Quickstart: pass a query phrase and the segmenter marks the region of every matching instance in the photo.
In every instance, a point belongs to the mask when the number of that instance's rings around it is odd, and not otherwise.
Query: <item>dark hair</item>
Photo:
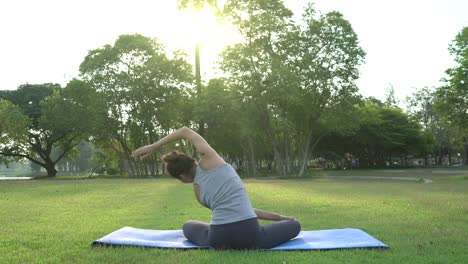
[[[195,163],[195,159],[183,153],[174,150],[167,154],[162,157],[161,160],[167,163],[166,167],[170,175],[174,177],[179,179],[181,174],[184,174],[189,175]]]

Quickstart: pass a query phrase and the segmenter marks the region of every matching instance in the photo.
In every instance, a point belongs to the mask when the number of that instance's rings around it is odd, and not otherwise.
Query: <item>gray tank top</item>
[[[196,172],[194,182],[200,186],[200,201],[203,205],[212,210],[211,224],[215,225],[231,223],[240,221],[256,217],[256,216],[242,182],[240,178],[232,166],[227,163],[209,171],[205,171],[197,164]]]

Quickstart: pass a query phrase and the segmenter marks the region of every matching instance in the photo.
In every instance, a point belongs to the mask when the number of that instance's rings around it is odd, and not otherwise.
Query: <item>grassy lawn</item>
[[[255,207],[297,217],[301,221],[303,230],[332,229],[349,227],[362,229],[390,246],[390,250],[370,249],[287,252],[188,250],[169,250],[128,247],[120,248],[90,248],[92,241],[124,226],[152,229],[180,229],[185,220],[192,219],[209,221],[210,211],[197,204],[190,185],[185,185],[171,179],[83,179],[59,180],[0,181],[0,263],[68,263],[73,262],[88,263],[337,263],[464,263],[468,258],[467,238],[468,234],[468,177],[461,175],[432,176],[433,183],[425,184],[420,182],[318,178],[287,180],[265,180],[251,179],[245,180],[246,188]]]

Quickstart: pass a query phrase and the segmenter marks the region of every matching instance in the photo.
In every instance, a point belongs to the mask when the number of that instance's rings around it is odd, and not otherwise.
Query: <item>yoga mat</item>
[[[321,230],[315,231],[301,231],[297,237],[273,248],[268,250],[317,250],[334,249],[357,248],[388,248],[388,246],[363,231],[359,229],[346,228],[344,229]],[[162,248],[195,249],[193,248],[210,248],[198,246],[188,241],[183,234],[182,230],[154,230],[140,229],[129,227],[124,227],[105,236],[93,242],[91,246],[102,245],[117,245],[138,246]]]

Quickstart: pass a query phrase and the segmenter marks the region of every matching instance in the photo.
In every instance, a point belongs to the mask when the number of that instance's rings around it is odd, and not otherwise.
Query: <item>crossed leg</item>
[[[301,230],[301,226],[299,222],[295,220],[284,220],[282,221],[275,222],[265,226],[260,226],[260,228],[257,243],[258,248],[268,249],[274,247],[287,241],[297,236]]]
[[[295,220],[284,220],[282,221],[278,221],[265,226],[257,226],[258,230],[256,236],[256,244],[258,248],[268,249],[283,243],[295,237],[299,234],[301,227],[299,222]],[[188,240],[199,246],[210,246],[210,225],[204,222],[194,220],[186,222],[183,226],[183,233]],[[227,233],[229,233],[243,236],[246,241],[249,234],[245,234],[245,232],[252,232],[247,230],[239,230],[234,233],[232,231]],[[221,238],[226,237],[221,232]],[[218,245],[211,245],[216,247]],[[235,242],[234,240],[230,242]]]
[[[202,246],[209,246],[209,233],[210,225],[207,223],[199,221],[195,221],[194,220],[184,223],[183,228],[183,232],[186,238],[190,241],[197,245]]]

